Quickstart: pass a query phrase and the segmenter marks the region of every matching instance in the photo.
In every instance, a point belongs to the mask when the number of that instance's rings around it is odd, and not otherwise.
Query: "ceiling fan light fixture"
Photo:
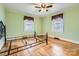
[[[39,4],[34,7],[36,8],[40,8],[39,12],[43,11],[47,12],[49,7],[50,9],[52,6],[52,4],[48,3],[41,3],[39,6]]]
[[[44,10],[43,8],[38,11],[40,12],[48,12],[48,9],[45,8]]]

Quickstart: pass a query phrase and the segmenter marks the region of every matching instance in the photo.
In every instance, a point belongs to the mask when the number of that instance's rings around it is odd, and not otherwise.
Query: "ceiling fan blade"
[[[35,8],[42,8],[39,6],[35,6]]]
[[[45,7],[47,8],[54,7],[51,5],[47,6]]]

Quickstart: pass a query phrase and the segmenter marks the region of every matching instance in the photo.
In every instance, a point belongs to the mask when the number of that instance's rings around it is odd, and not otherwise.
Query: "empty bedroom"
[[[79,3],[0,3],[0,56],[79,56]]]

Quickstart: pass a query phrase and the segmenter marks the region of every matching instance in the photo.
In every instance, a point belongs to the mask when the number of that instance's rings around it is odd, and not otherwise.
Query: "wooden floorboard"
[[[48,45],[45,44],[47,43],[43,43],[34,47],[28,49],[15,53],[11,55],[8,56],[79,56],[79,45],[74,43],[69,42],[61,40],[58,40],[50,38],[48,40]],[[16,48],[14,47],[25,45],[26,44],[25,41],[26,40],[21,39],[19,40],[14,40],[12,43],[12,47],[10,48]],[[0,52],[4,50],[7,50],[9,47],[10,42],[8,40],[7,45],[8,46],[6,46],[0,50]],[[26,41],[27,43],[31,43],[35,42],[35,39],[31,38],[27,40]],[[6,52],[2,54],[0,54],[2,56],[3,56],[8,53]],[[16,50],[11,51],[11,53],[16,51],[18,49],[14,49]]]

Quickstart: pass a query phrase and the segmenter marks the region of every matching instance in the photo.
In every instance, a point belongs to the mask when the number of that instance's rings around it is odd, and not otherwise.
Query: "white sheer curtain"
[[[63,18],[62,17],[58,17],[52,20],[52,32],[58,32],[63,33]]]
[[[34,21],[30,20],[24,20],[24,31],[27,32],[33,32],[34,30]]]

